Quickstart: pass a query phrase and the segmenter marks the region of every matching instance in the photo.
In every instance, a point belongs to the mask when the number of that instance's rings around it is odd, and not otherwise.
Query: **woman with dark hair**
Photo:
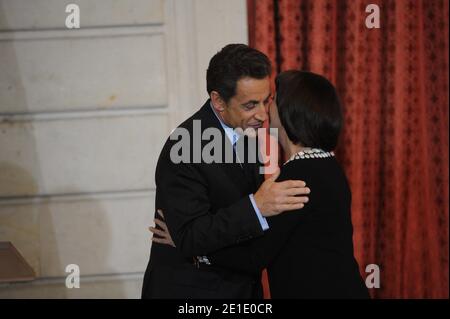
[[[351,220],[351,192],[344,172],[334,157],[333,151],[337,144],[343,121],[340,103],[334,87],[328,80],[319,75],[308,72],[288,71],[280,74],[276,79],[276,98],[270,109],[270,126],[278,129],[279,141],[288,160],[282,165],[278,181],[299,179],[305,181],[311,190],[309,201],[303,209],[268,218],[269,227],[264,236],[239,245],[220,250],[208,256],[211,267],[224,267],[251,273],[259,273],[263,268],[267,268],[272,298],[369,298],[368,291],[360,274],[358,264],[354,257],[352,237],[353,231]]]

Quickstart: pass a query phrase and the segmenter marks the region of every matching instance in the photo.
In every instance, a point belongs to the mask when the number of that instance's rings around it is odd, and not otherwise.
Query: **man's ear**
[[[217,91],[211,91],[210,96],[212,104],[215,110],[220,113],[223,112],[226,106],[225,102]]]

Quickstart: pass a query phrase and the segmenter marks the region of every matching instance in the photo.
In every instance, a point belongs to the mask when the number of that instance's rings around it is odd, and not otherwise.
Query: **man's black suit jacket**
[[[146,271],[142,291],[142,298],[260,298],[262,289],[259,276],[241,273],[214,267],[204,266],[197,267],[193,262],[193,256],[202,256],[231,245],[235,245],[263,234],[263,231],[248,195],[256,192],[263,179],[257,164],[204,163],[173,163],[170,157],[171,148],[180,141],[168,138],[161,152],[156,169],[156,200],[155,209],[163,209],[166,222],[177,248],[156,243],[152,244],[150,259]],[[212,109],[208,100],[199,111],[179,126],[189,132],[191,139],[189,150],[191,159],[193,158],[194,143],[198,143],[199,135],[194,126],[194,120],[200,120],[202,134],[207,128],[216,128],[221,131],[222,151],[231,144]],[[209,140],[201,140],[201,146],[208,144]]]

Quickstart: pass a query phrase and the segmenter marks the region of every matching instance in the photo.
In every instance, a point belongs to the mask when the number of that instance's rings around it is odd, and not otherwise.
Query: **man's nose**
[[[258,108],[256,113],[255,116],[256,119],[262,122],[266,121],[268,118],[268,108],[263,104],[265,103],[260,103],[257,108]]]

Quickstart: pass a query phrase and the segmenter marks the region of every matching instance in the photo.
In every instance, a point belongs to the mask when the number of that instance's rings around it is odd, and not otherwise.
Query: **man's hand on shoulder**
[[[285,211],[297,210],[303,208],[304,204],[308,202],[308,197],[304,195],[310,194],[310,189],[307,187],[305,182],[298,180],[290,180],[279,182],[275,182],[280,173],[279,168],[270,178],[266,179],[254,195],[254,199],[258,208],[263,216],[266,217],[277,215]]]

